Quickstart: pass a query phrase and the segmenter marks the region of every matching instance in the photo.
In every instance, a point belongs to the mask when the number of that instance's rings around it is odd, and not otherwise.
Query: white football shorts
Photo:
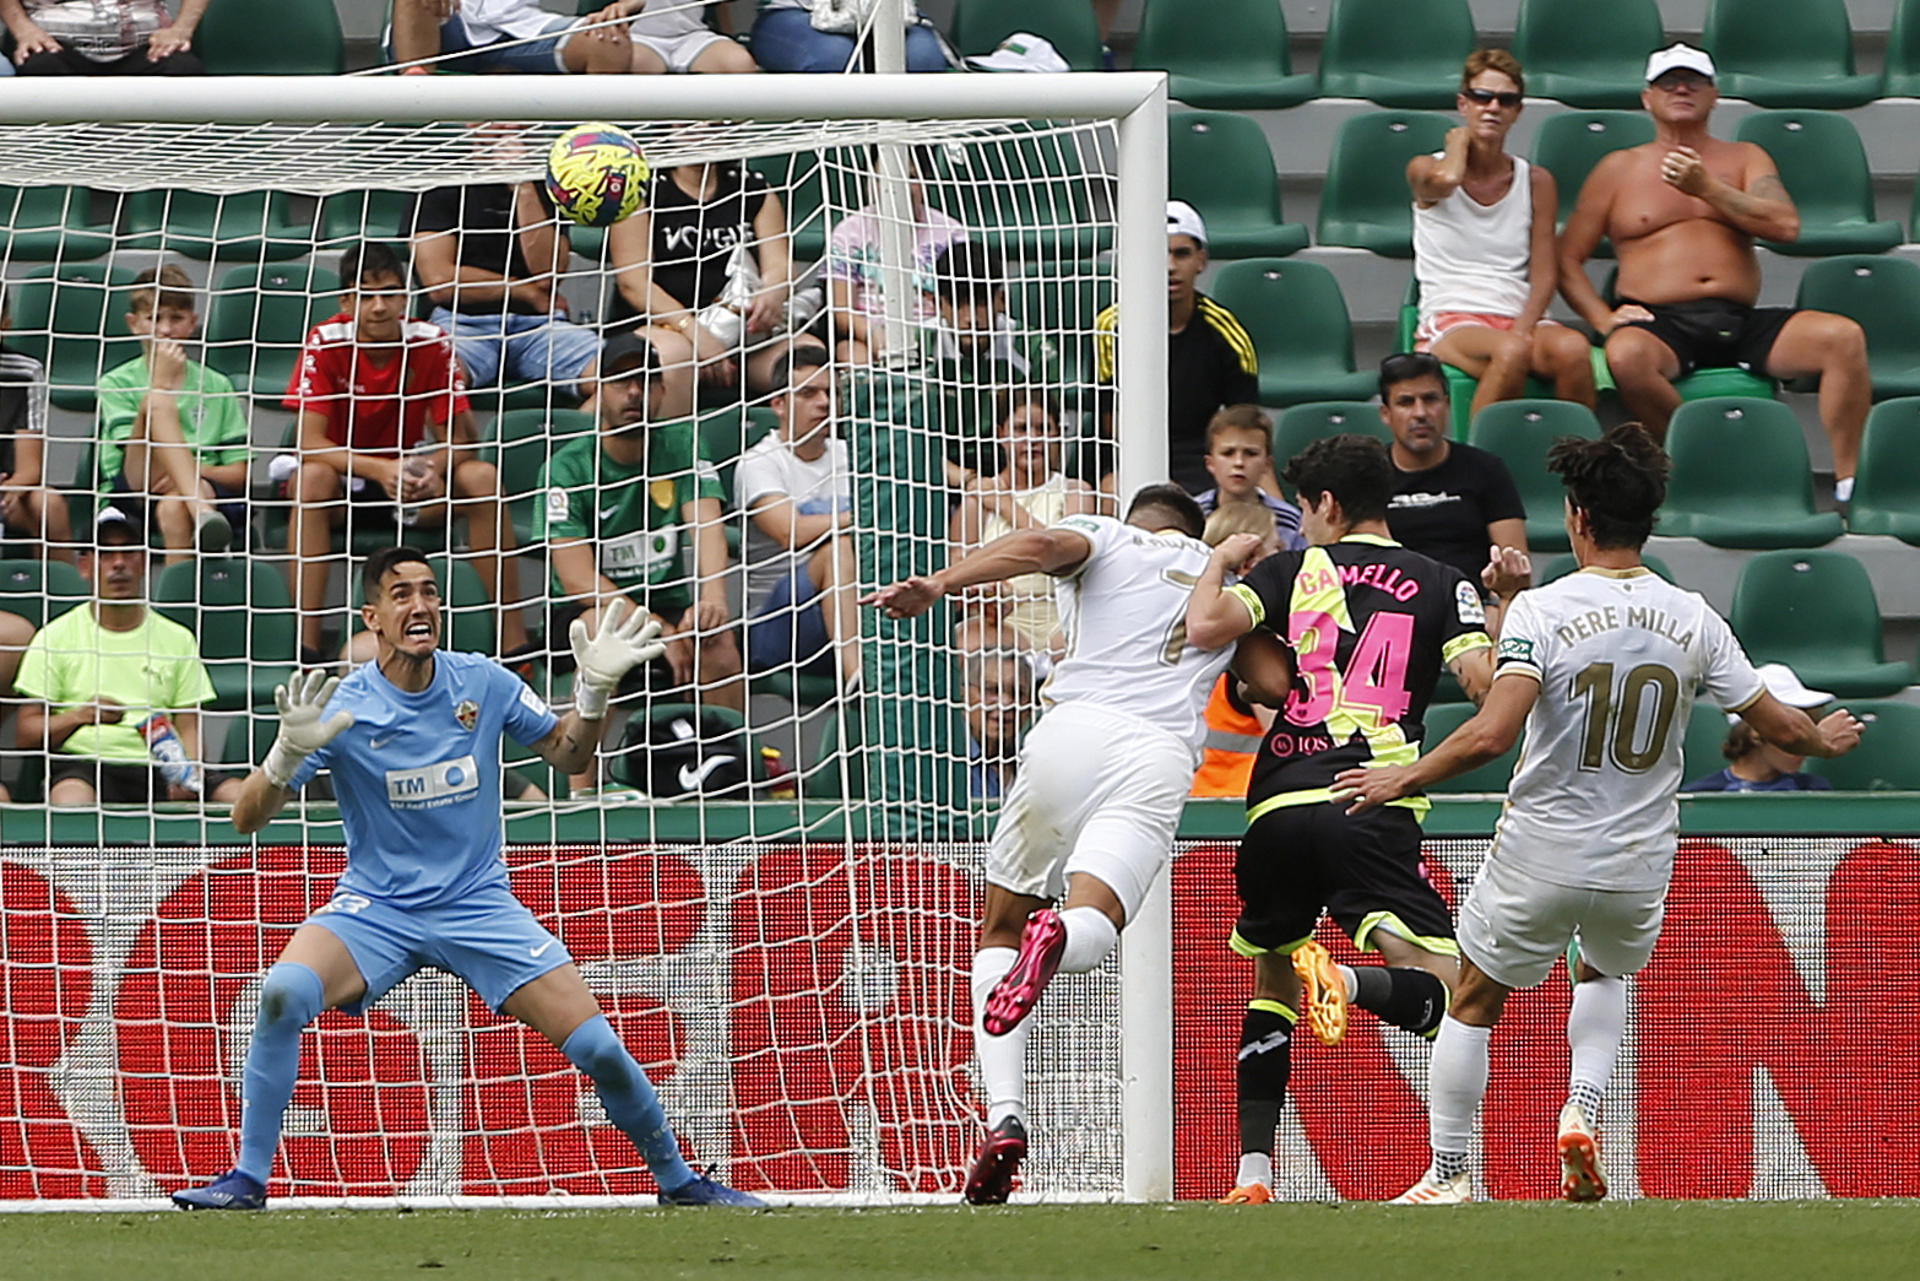
[[[1132,920],[1170,851],[1197,765],[1196,752],[1185,741],[1134,716],[1087,704],[1067,702],[1048,710],[1032,727],[1023,746],[1016,778],[1006,796],[987,856],[987,882],[1018,894],[1056,900],[1063,897],[1068,877],[1076,873],[1092,874],[1112,889]]]
[[[643,18],[637,18],[629,28],[629,39],[648,48],[661,58],[669,74],[691,74],[693,63],[709,46],[729,38],[710,29],[680,34],[651,34],[640,30]]]
[[[1606,977],[1624,977],[1645,967],[1655,947],[1664,915],[1666,888],[1613,890],[1562,886],[1538,879],[1489,857],[1459,912],[1456,935],[1464,956],[1494,980],[1511,989],[1530,988],[1544,980],[1571,940],[1578,938],[1580,959]]]

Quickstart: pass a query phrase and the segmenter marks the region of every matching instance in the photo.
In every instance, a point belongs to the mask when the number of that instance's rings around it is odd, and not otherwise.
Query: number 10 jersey
[[[1763,683],[1724,620],[1698,594],[1672,586],[1642,566],[1625,570],[1589,568],[1518,596],[1503,619],[1496,678],[1514,672],[1540,681],[1491,857],[1547,882],[1569,887],[1612,890],[1663,889],[1670,879],[1678,833],[1677,791],[1682,779],[1682,744],[1697,688],[1731,712],[1750,706],[1764,691]]]

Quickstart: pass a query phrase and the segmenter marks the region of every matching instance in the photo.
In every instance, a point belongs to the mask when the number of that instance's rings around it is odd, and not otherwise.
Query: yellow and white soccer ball
[[[638,142],[627,131],[608,123],[595,122],[577,125],[563,132],[549,151],[546,185],[548,195],[561,215],[581,225],[605,228],[628,217],[641,207],[650,167]]]

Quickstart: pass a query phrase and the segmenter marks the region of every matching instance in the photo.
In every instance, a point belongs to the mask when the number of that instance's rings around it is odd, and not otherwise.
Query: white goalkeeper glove
[[[597,634],[589,636],[585,619],[575,619],[570,628],[570,639],[577,672],[574,706],[583,720],[599,720],[604,716],[612,693],[630,670],[659,658],[666,650],[658,620],[623,596],[613,599],[602,614]]]
[[[341,711],[323,720],[322,714],[340,682],[338,677],[329,677],[320,669],[304,673],[296,672],[289,683],[275,688],[275,699],[280,717],[279,731],[262,764],[262,770],[274,785],[284,788],[307,757],[326,745],[355,722],[353,712]]]

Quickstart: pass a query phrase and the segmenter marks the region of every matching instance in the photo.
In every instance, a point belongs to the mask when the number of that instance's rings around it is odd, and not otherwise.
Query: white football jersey
[[[1765,688],[1725,621],[1698,594],[1675,587],[1644,568],[1613,570],[1589,568],[1518,596],[1502,621],[1496,673],[1518,672],[1540,680],[1541,690],[1530,715],[1491,857],[1554,884],[1595,889],[1663,889],[1670,879],[1678,832],[1677,792],[1682,780],[1682,743],[1697,689],[1731,712],[1748,707]]]
[[[1054,592],[1069,648],[1041,690],[1044,704],[1090,703],[1130,714],[1190,743],[1197,756],[1205,736],[1204,708],[1214,683],[1235,652],[1232,645],[1205,651],[1187,643],[1185,620],[1190,593],[1208,564],[1210,550],[1204,543],[1173,531],[1151,533],[1107,516],[1075,515],[1053,526],[1086,536],[1093,548],[1089,557],[1074,573],[1058,578]]]

